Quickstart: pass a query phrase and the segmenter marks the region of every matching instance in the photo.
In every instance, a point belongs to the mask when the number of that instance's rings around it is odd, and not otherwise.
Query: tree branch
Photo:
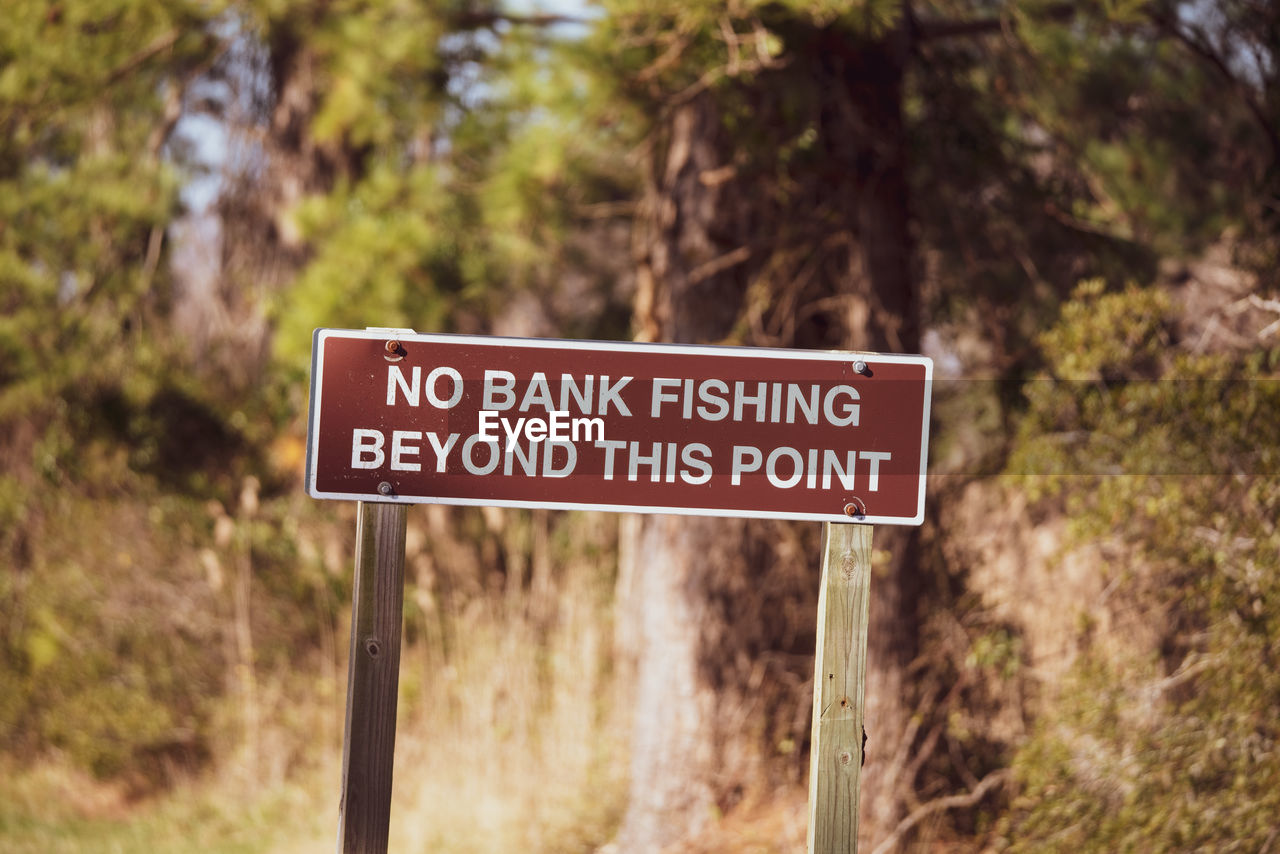
[[[553,14],[520,15],[495,12],[481,12],[469,11],[460,13],[453,18],[454,24],[461,29],[491,29],[502,23],[517,26],[547,27],[559,24],[591,24],[591,19],[565,15]]]
[[[1268,140],[1272,151],[1272,166],[1280,161],[1280,134],[1262,106],[1250,94],[1247,87],[1230,68],[1222,57],[1198,38],[1179,27],[1177,23],[1164,16],[1153,15],[1152,20],[1159,29],[1180,43],[1198,58],[1212,66],[1227,82],[1244,104]]]
[[[935,813],[950,809],[973,807],[985,797],[990,790],[1005,780],[1012,773],[1008,768],[995,771],[987,775],[968,793],[948,796],[936,799],[923,804],[903,819],[886,838],[877,845],[871,854],[886,854],[897,846],[903,836],[922,820]]]
[[[222,40],[217,43],[217,48],[199,64],[185,72],[177,82],[171,82],[166,92],[161,123],[154,129],[148,139],[148,154],[153,159],[158,156],[162,147],[169,139],[184,113],[184,102],[187,92],[193,81],[207,73],[230,49],[231,43],[227,40]]]
[[[951,38],[977,36],[1003,31],[1007,27],[1016,28],[1016,21],[1000,17],[985,17],[960,20],[949,20],[911,21],[916,42],[925,42]],[[1039,17],[1044,20],[1057,22],[1069,20],[1074,17],[1077,11],[1076,5],[1071,3],[1059,3],[1045,8]]]
[[[131,56],[107,75],[107,84],[113,84],[132,72],[151,59],[174,46],[181,35],[181,31],[176,28],[160,34],[150,43]]]
[[[914,35],[917,41],[922,42],[957,37],[980,35],[1002,31],[1003,22],[1000,18],[990,17],[965,20],[951,20],[919,21],[915,22]]]

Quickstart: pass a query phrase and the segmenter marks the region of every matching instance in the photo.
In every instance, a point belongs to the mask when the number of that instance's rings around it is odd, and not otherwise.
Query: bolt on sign
[[[405,331],[318,329],[314,339],[306,486],[315,498],[622,511],[918,525],[922,522],[933,362],[924,356],[416,334]]]

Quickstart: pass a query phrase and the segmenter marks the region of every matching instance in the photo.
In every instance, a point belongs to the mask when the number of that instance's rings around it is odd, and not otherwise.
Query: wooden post
[[[817,626],[807,849],[810,854],[849,854],[857,849],[860,776],[863,754],[863,728],[870,574],[872,551],[872,525],[824,523],[822,573]]]
[[[403,607],[406,517],[405,505],[360,502],[358,508],[357,541],[344,741],[343,774],[339,821],[338,854],[386,854],[388,839]]]

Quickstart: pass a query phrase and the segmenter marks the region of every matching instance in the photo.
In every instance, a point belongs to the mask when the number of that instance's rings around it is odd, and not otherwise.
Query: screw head
[[[857,374],[864,375],[868,374],[868,366],[866,362],[862,360],[858,360],[853,363],[853,369]]]
[[[387,496],[392,494],[394,490],[390,483],[385,481],[378,484],[377,491],[382,495]]]

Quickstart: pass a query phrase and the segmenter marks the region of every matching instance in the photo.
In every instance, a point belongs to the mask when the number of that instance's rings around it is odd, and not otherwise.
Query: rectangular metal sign
[[[392,331],[318,329],[314,335],[306,487],[315,498],[600,510],[919,525],[923,519],[932,362],[923,356],[400,333]]]

